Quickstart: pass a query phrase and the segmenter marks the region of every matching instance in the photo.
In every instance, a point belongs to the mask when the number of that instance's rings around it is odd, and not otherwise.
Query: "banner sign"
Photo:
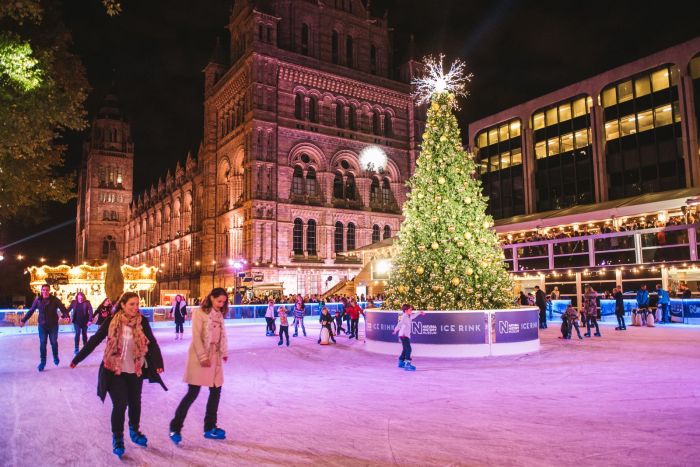
[[[615,299],[600,299],[600,311],[601,316],[615,316]],[[623,299],[625,313],[630,314],[633,309],[637,308],[637,304],[636,299]]]
[[[530,310],[522,310],[502,312],[497,311],[494,314],[495,339],[494,343],[508,343],[529,341],[538,339],[539,319],[539,312],[535,309]]]
[[[486,330],[486,315],[482,313],[451,313],[427,312],[422,316],[414,312],[412,327],[411,342],[423,344],[488,344]],[[398,342],[398,336],[392,333],[401,316],[401,312],[385,312],[366,310],[366,331],[367,339],[372,340],[390,342]]]
[[[670,299],[669,311],[672,316],[686,318],[700,318],[700,299]]]

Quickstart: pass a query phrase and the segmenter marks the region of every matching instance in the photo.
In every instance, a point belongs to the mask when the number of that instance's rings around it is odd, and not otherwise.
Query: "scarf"
[[[142,368],[147,350],[149,341],[144,334],[141,322],[143,316],[139,313],[132,317],[127,316],[123,311],[119,311],[114,316],[109,326],[106,346],[103,359],[104,367],[117,375],[121,374],[122,360],[122,356],[125,351],[123,333],[123,326],[129,326],[132,331],[134,350],[133,348],[134,363],[137,377],[142,375]]]

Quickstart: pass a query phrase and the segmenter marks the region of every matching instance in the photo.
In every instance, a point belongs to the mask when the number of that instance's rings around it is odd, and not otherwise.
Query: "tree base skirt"
[[[513,309],[487,310],[431,311],[422,316],[414,315],[411,340],[412,356],[419,357],[452,358],[465,358],[524,354],[539,351],[539,310],[535,307],[522,307]],[[398,356],[402,349],[399,339],[392,332],[400,316],[401,311],[379,310],[366,310],[366,350],[370,352]]]

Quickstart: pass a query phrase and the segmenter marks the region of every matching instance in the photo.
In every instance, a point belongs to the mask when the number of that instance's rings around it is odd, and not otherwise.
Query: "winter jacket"
[[[163,381],[160,375],[156,370],[159,368],[164,369],[164,365],[161,352],[155,337],[150,327],[148,320],[144,317],[141,321],[141,323],[144,334],[148,340],[148,349],[145,356],[144,365],[142,372],[142,377],[148,379],[150,383],[157,383],[161,385],[164,390],[168,390]],[[73,359],[72,363],[76,365],[82,361],[107,337],[109,329],[113,316],[109,316],[105,320],[96,333],[89,339],[87,343]],[[104,401],[109,387],[116,376],[115,373],[104,368],[103,362],[101,362],[98,373],[97,395]]]
[[[321,314],[319,319],[319,323],[323,326],[330,326],[332,323],[334,319],[330,314]]]
[[[96,324],[101,326],[108,317],[112,316],[111,307],[107,306],[101,306],[96,309],[94,313],[93,318],[97,317]]]
[[[293,311],[293,315],[295,319],[303,319],[304,315],[305,315],[305,311],[303,306],[299,309],[298,309],[295,304]]]
[[[400,320],[394,329],[394,332],[398,331],[398,337],[404,337],[411,338],[413,316],[412,314],[404,313],[401,316]]]
[[[187,308],[186,303],[183,299],[183,301],[173,303],[170,313],[173,316],[176,323],[184,323],[185,319],[187,315]]]
[[[591,292],[584,293],[584,311],[588,317],[597,317],[597,303],[596,299],[598,294],[593,290],[589,291]]]
[[[360,306],[358,305],[349,305],[346,310],[346,312],[350,317],[353,320],[358,320],[361,313],[364,317],[364,313]]]
[[[639,308],[643,308],[648,307],[649,301],[649,294],[647,290],[641,289],[636,293],[636,300],[638,307]]]
[[[658,304],[662,304],[662,305],[670,303],[670,299],[669,295],[667,291],[663,289],[657,289],[658,299]]]
[[[30,308],[22,319],[22,323],[26,323],[37,309],[39,313],[38,318],[38,325],[47,328],[53,328],[58,326],[59,317],[57,313],[60,309],[63,318],[68,318],[68,312],[65,306],[57,297],[50,295],[47,299],[37,297]]]
[[[87,300],[81,303],[74,299],[69,306],[68,310],[72,310],[73,314],[72,319],[73,323],[78,326],[86,326],[88,322],[92,321],[93,311],[91,303]]]
[[[624,298],[622,292],[619,291],[614,294],[615,304],[616,314],[620,315],[625,313],[624,312]]]
[[[188,354],[183,381],[191,385],[213,387],[221,387],[224,381],[223,368],[223,358],[228,356],[228,347],[223,314],[213,309],[206,313],[202,308],[197,308],[192,314],[192,339]],[[210,363],[210,367],[204,367],[200,364],[208,359]]]
[[[575,321],[578,320],[579,314],[576,309],[572,306],[568,306],[565,311],[563,317],[567,320],[571,321]]]
[[[537,307],[541,309],[545,309],[546,307],[546,297],[545,293],[541,290],[538,290],[535,295],[535,302]]]

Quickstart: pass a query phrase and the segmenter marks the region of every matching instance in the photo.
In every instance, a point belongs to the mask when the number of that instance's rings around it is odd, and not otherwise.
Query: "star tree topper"
[[[465,72],[466,64],[457,58],[450,66],[449,71],[445,74],[443,64],[444,54],[440,54],[437,59],[432,56],[428,56],[424,58],[425,73],[422,77],[413,79],[412,84],[416,87],[413,96],[419,105],[430,103],[433,94],[446,92],[451,93],[456,97],[465,97],[469,94],[466,88],[467,83],[471,81],[473,74]],[[451,100],[453,107],[457,108],[456,98]]]

